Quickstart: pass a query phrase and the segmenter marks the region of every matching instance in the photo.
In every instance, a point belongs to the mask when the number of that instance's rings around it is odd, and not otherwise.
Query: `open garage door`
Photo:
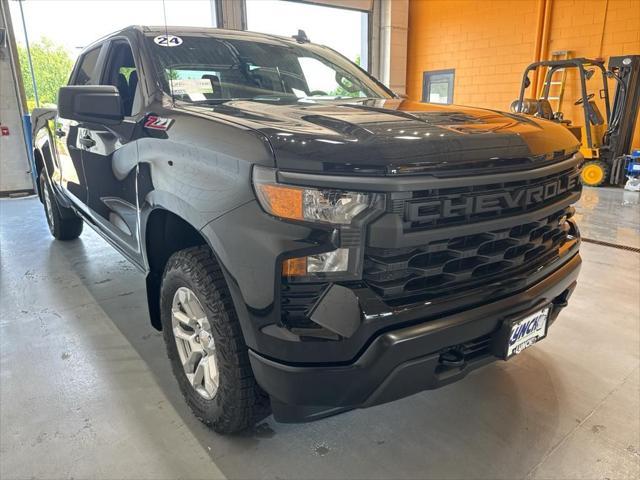
[[[0,137],[0,194],[29,191],[33,189],[23,127],[23,112],[22,91],[17,64],[16,47],[12,32],[11,21],[6,3],[4,1],[0,3],[0,75]]]

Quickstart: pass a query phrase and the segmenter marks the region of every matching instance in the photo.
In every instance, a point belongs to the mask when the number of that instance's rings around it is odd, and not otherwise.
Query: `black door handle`
[[[87,148],[89,148],[93,147],[96,143],[91,137],[87,136],[85,137],[80,137],[78,141],[82,145]]]
[[[65,136],[66,134],[66,132],[59,128],[55,130],[55,133],[56,137],[61,138]]]

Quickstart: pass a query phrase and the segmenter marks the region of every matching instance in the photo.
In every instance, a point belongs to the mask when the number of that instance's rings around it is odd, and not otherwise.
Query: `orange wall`
[[[407,93],[412,98],[421,100],[423,71],[455,68],[454,103],[507,110],[511,102],[517,97],[524,68],[534,60],[538,10],[541,0],[410,0],[409,15],[407,76]],[[552,0],[547,51],[549,55],[555,50],[572,50],[574,57],[607,58],[612,55],[640,54],[640,0]],[[579,97],[577,77],[569,75],[563,106],[565,117],[579,125],[583,124],[581,110],[573,107],[572,102]],[[640,148],[640,120],[635,129],[634,148]],[[595,85],[595,76],[589,85]]]

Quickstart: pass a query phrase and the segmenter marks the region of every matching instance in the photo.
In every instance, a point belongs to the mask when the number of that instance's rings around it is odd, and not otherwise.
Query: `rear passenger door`
[[[92,125],[85,125],[80,134],[91,141],[83,150],[83,166],[87,182],[90,214],[95,222],[100,226],[100,230],[123,254],[136,263],[141,264],[138,229],[138,205],[136,191],[136,184],[138,171],[137,134],[140,130],[137,125],[144,115],[142,111],[140,88],[138,81],[138,71],[129,41],[125,38],[111,39],[106,47],[104,67],[100,76],[100,84],[116,86],[120,94],[124,116],[122,124],[116,126]]]
[[[84,124],[57,116],[50,128],[54,135],[55,148],[57,164],[51,174],[52,181],[65,192],[66,196],[74,202],[81,210],[86,210],[87,198],[87,184],[82,159],[83,143],[82,136],[78,134],[84,130]],[[96,85],[99,80],[99,61],[102,46],[96,46],[82,55],[78,60],[71,77],[69,85]]]

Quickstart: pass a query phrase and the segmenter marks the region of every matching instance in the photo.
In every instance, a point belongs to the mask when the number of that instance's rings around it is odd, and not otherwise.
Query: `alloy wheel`
[[[51,197],[48,186],[44,184],[43,193],[44,191],[44,196],[45,210],[48,224],[51,230],[53,227],[53,209]]]
[[[217,361],[215,344],[210,323],[199,300],[193,291],[186,287],[179,287],[173,296],[171,315],[173,332],[179,356],[186,376],[192,386],[203,398],[210,400],[214,398],[218,389],[219,381],[219,373]]]

